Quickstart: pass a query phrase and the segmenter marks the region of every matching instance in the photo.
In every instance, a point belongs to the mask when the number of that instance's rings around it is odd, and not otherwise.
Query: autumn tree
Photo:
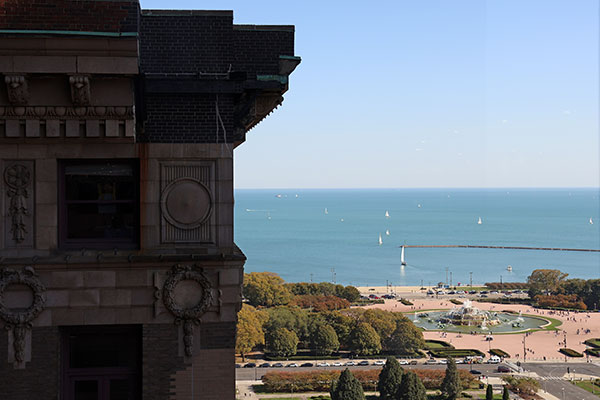
[[[315,325],[311,335],[311,347],[317,355],[331,355],[331,353],[338,350],[340,345],[337,335],[334,329],[330,326],[326,324],[323,323]]]
[[[380,399],[385,400],[394,400],[398,391],[402,378],[403,370],[395,357],[388,357],[385,365],[380,372],[377,387],[377,389],[380,393]]]
[[[260,311],[249,305],[243,304],[241,309],[238,313],[236,344],[236,352],[240,354],[245,362],[245,355],[251,351],[256,346],[260,344],[264,344],[265,338],[264,339],[263,325],[268,317],[264,312]]]
[[[350,336],[349,343],[349,348],[354,354],[361,355],[367,355],[378,354],[381,350],[381,344],[379,336],[373,327],[367,323],[362,322],[358,324],[353,330]]]
[[[529,286],[529,296],[533,299],[536,295],[556,293],[559,291],[562,281],[569,275],[558,270],[551,269],[535,269],[527,279],[527,282]]]
[[[447,400],[455,400],[460,393],[461,388],[460,385],[459,377],[455,361],[451,356],[447,361],[446,373],[440,389],[444,398]]]
[[[278,328],[266,335],[265,342],[265,351],[270,354],[280,357],[288,357],[296,354],[297,350],[297,346],[299,341],[297,336],[294,332],[284,328]]]
[[[359,381],[351,373],[347,367],[340,375],[339,379],[332,384],[330,394],[332,400],[366,400],[363,389]]]
[[[252,306],[262,306],[269,307],[288,304],[292,298],[292,294],[287,287],[283,285],[284,280],[275,273],[267,272],[254,272],[244,275],[244,281],[243,288],[244,296]]]
[[[396,397],[397,400],[427,400],[426,390],[423,384],[414,372],[410,371],[405,371],[402,377],[401,383],[398,390]]]

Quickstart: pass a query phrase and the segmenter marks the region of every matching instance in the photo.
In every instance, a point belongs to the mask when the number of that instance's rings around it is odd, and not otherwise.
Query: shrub
[[[600,348],[600,338],[593,338],[585,341],[583,343],[594,348]]]
[[[533,395],[539,390],[540,386],[539,382],[532,378],[524,377],[519,378],[511,376],[503,376],[502,379],[508,384],[508,389],[518,394]]]
[[[570,357],[583,357],[583,354],[572,349],[568,348],[561,348],[559,351],[564,354]]]
[[[406,299],[401,298],[399,301],[404,305],[408,306],[412,306],[413,304],[413,303]]]
[[[574,294],[569,295],[557,294],[552,295],[538,295],[533,298],[536,302],[537,306],[547,308],[564,308],[573,309],[586,310],[587,308],[586,304],[578,296]]]
[[[489,350],[490,354],[495,355],[499,357],[505,358],[509,358],[510,356],[509,354],[504,351],[503,350],[494,348]]]
[[[586,353],[593,356],[600,357],[600,349],[598,348],[593,348],[589,349],[586,349],[585,352]]]
[[[454,346],[447,342],[439,340],[435,340],[431,339],[432,340],[425,340],[425,349],[429,350],[434,349],[454,349]]]
[[[457,305],[461,305],[464,303],[456,299],[450,299],[449,301],[454,304]]]
[[[433,349],[429,351],[432,357],[439,358],[445,358],[450,357],[457,358],[455,357],[477,356],[484,356],[484,353],[476,349]]]

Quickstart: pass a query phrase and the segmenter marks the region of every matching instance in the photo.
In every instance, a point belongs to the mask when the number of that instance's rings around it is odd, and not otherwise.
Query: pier
[[[480,245],[404,245],[398,247],[409,248],[472,248],[495,249],[520,250],[528,250],[551,251],[562,251],[585,252],[600,252],[600,249],[591,249],[569,248],[540,247],[512,246],[502,246]]]

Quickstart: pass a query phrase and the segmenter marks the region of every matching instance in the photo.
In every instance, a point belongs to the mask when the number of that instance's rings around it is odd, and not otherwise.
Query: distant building
[[[289,75],[301,60],[294,56],[294,26],[234,25],[232,11],[139,10],[138,0],[7,0],[0,3],[0,173],[0,325],[7,329],[0,329],[0,399],[118,400],[123,399],[235,399],[234,355],[236,314],[241,304],[241,283],[245,257],[233,240],[233,149],[244,141],[247,133],[282,102]]]

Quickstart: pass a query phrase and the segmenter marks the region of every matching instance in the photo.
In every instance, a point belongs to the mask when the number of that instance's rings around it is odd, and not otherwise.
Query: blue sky
[[[312,1],[237,1],[141,0],[142,8],[203,9],[234,9],[234,24],[291,24],[296,26],[296,54],[304,59],[291,77],[290,89],[282,106],[247,135],[247,141],[235,150],[235,188],[356,188],[451,187],[600,187],[599,100],[598,64],[599,2],[595,0],[514,0]]]

